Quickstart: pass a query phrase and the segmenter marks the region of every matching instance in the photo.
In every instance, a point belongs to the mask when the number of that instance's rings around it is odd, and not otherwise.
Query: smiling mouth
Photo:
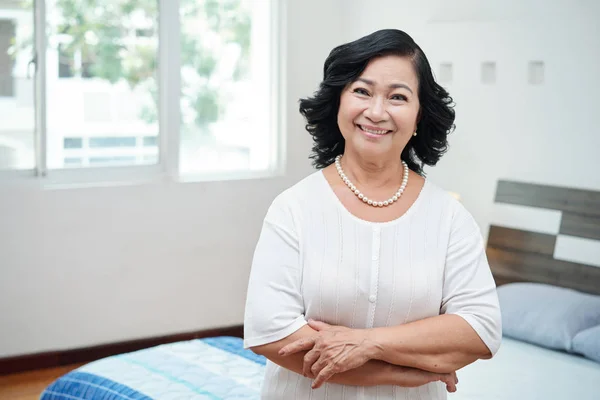
[[[357,124],[357,125],[362,131],[373,135],[377,135],[382,136],[387,134],[391,132],[391,130],[380,130],[367,128],[361,125]]]

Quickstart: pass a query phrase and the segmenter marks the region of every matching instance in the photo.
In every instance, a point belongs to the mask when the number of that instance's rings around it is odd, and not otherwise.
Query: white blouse
[[[390,222],[378,223],[362,220],[350,213],[336,196],[322,172],[317,171],[277,196],[268,210],[254,256],[250,276],[244,322],[244,344],[246,348],[274,342],[284,338],[301,328],[309,318],[352,328],[364,328],[394,326],[442,314],[458,314],[472,326],[494,355],[501,343],[501,319],[496,289],[487,260],[480,230],[469,212],[450,195],[427,180],[415,202],[404,215]],[[306,400],[311,399],[446,399],[445,384],[437,382],[415,388],[389,386],[361,387],[328,383],[315,390],[311,389],[311,380],[268,361],[262,392],[262,399]]]

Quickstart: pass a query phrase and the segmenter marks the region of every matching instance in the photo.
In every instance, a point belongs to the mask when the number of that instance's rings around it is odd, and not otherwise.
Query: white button
[[[369,302],[374,303],[376,300],[376,296],[374,295],[370,295],[369,298]]]
[[[375,254],[372,256],[372,260],[377,261],[378,260],[378,256],[379,255]]]

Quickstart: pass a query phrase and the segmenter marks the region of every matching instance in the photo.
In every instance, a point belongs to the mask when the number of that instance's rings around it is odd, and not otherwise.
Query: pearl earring
[[[417,132],[415,131],[413,134],[413,136],[417,137],[415,136],[417,136]]]

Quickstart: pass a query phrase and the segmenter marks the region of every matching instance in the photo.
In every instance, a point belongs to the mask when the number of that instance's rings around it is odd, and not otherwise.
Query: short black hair
[[[357,80],[372,59],[390,55],[396,55],[410,58],[417,74],[419,86],[418,94],[421,108],[417,125],[418,135],[410,139],[401,156],[411,170],[423,175],[423,165],[435,165],[448,148],[447,136],[454,128],[455,113],[453,100],[445,89],[436,83],[429,63],[423,51],[408,34],[400,30],[386,29],[377,31],[352,42],[338,46],[331,51],[324,64],[324,77],[317,92],[311,97],[300,100],[300,112],[306,119],[306,129],[312,135],[314,143],[310,157],[313,161],[313,166],[319,169],[332,164],[336,156],[344,152],[345,142],[337,123],[337,116],[342,91],[351,83]]]

